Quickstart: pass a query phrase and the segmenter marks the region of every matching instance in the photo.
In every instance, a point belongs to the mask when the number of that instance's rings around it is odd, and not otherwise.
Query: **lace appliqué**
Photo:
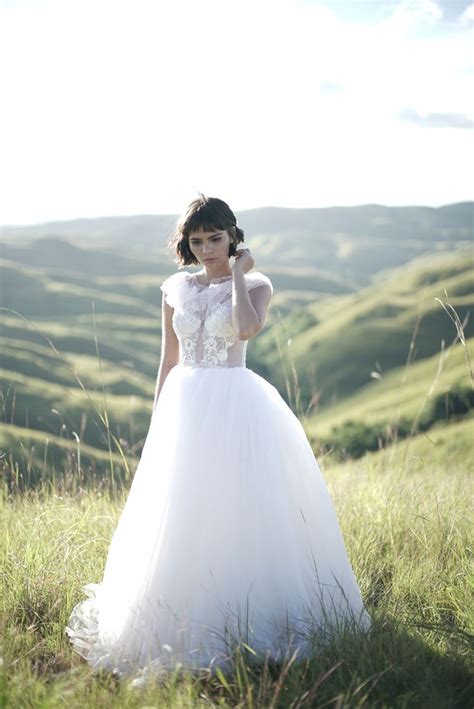
[[[173,316],[173,324],[180,338],[182,346],[182,363],[191,366],[226,366],[228,350],[238,339],[232,325],[232,314],[231,305],[227,303],[219,303],[203,321],[199,316],[199,311],[188,309],[181,312],[175,312]]]
[[[183,364],[195,364],[195,359],[194,354],[197,347],[197,343],[201,321],[199,317],[190,312],[185,312],[181,313],[176,311],[173,315],[173,326],[180,338],[183,352],[182,357]]]
[[[161,287],[165,294],[169,303],[174,309],[172,323],[180,344],[180,362],[186,366],[213,367],[245,366],[246,341],[240,341],[233,327],[232,316],[232,276],[226,276],[214,279],[207,285],[199,282],[192,273],[178,272],[165,281]],[[263,283],[267,283],[271,286],[271,281],[262,274],[254,273],[246,277],[249,290]],[[229,349],[233,354],[229,360]]]
[[[228,348],[232,346],[238,340],[232,325],[232,316],[231,305],[225,304],[220,304],[211,315],[208,316],[204,323],[204,329],[203,344],[204,352],[203,361],[208,366],[218,366],[226,362],[228,355]]]

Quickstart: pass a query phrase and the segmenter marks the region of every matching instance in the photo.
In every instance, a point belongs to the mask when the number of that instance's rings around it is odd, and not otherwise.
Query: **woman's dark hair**
[[[168,250],[175,252],[175,261],[180,267],[199,263],[190,249],[189,242],[190,233],[201,230],[210,232],[216,230],[227,230],[231,239],[231,243],[229,247],[229,257],[235,255],[238,244],[244,241],[244,231],[238,227],[236,217],[225,201],[214,197],[209,197],[199,192],[199,197],[190,204],[184,214],[178,221],[175,230],[168,241]]]

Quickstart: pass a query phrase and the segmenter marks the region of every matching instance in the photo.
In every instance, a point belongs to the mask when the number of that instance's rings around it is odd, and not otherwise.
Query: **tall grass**
[[[87,490],[75,495],[41,494],[40,489],[12,497],[1,496],[1,532],[3,669],[2,700],[8,706],[62,706],[66,701],[75,706],[219,706],[292,707],[315,706],[470,706],[474,697],[474,687],[470,686],[469,653],[472,640],[472,541],[470,523],[472,480],[463,462],[464,450],[438,446],[432,456],[430,442],[420,438],[417,457],[404,460],[403,449],[372,454],[356,462],[330,467],[324,471],[334,500],[355,571],[375,627],[366,637],[346,635],[334,641],[323,654],[304,661],[289,661],[281,665],[253,667],[239,656],[229,676],[170,677],[159,686],[133,690],[103,672],[93,677],[86,663],[72,651],[63,631],[71,608],[82,596],[81,587],[85,582],[100,580],[110,539],[120,514],[121,502],[111,490]],[[440,429],[436,436],[457,440],[456,425],[452,431]]]
[[[473,574],[471,526],[472,472],[466,462],[469,458],[468,422],[433,429],[429,438],[420,435],[401,441],[359,460],[336,465],[330,458],[319,458],[332,494],[354,569],[374,625],[367,635],[340,634],[324,651],[304,660],[293,657],[281,663],[252,664],[245,654],[237,655],[230,674],[190,676],[172,672],[160,684],[134,688],[104,671],[94,676],[84,661],[73,652],[64,630],[71,609],[81,598],[84,583],[101,579],[109,544],[127,494],[127,484],[118,484],[113,475],[99,486],[38,486],[33,490],[13,490],[5,483],[0,489],[1,624],[0,697],[1,706],[174,707],[335,707],[358,706],[397,707],[468,707],[474,704],[474,690],[470,668],[474,624],[472,597]],[[287,391],[296,393],[294,403],[299,407],[297,370]],[[98,419],[107,428],[107,415],[99,408]],[[111,435],[107,441],[117,450],[121,444]],[[78,471],[65,471],[72,480]]]
[[[130,460],[126,453],[123,443],[112,431],[110,425],[110,419],[107,407],[107,396],[102,373],[102,361],[97,333],[94,301],[92,307],[93,337],[97,362],[99,367],[103,406],[98,403],[95,398],[91,396],[87,387],[83,382],[79,373],[63,352],[58,349],[49,337],[37,329],[33,320],[10,308],[0,308],[2,310],[12,312],[26,322],[34,329],[40,337],[44,338],[54,353],[70,371],[73,378],[85,395],[88,406],[88,411],[96,427],[105,433],[106,445],[109,467],[109,478],[100,482],[110,486],[112,492],[117,492],[117,485],[124,482],[129,484],[134,476],[130,467]],[[73,491],[79,488],[80,481],[87,485],[87,479],[81,466],[81,438],[74,429],[71,434],[76,444],[77,457],[75,462],[77,469],[68,475],[66,471],[57,479],[54,470],[53,475],[44,480],[44,484],[39,486],[43,491],[57,488],[62,489],[66,486],[68,490]],[[32,476],[27,462],[27,470],[22,473],[19,469],[18,463],[11,455],[2,460],[3,469],[8,468],[8,485],[20,491],[30,488],[29,480]],[[124,474],[118,482],[115,471],[118,456]],[[67,428],[60,411],[53,409],[54,413],[62,420],[60,434]],[[44,455],[47,455],[47,440]],[[2,414],[6,415],[4,406]],[[130,442],[129,449],[133,448]]]

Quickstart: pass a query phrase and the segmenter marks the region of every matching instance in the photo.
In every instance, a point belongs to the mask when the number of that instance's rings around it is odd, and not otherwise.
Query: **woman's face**
[[[227,265],[229,260],[229,247],[232,242],[227,230],[221,230],[215,229],[208,232],[201,230],[193,232],[189,235],[189,246],[191,251],[200,264],[214,268],[220,265]]]

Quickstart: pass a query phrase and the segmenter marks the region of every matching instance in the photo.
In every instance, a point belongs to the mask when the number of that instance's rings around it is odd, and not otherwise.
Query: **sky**
[[[0,0],[0,224],[28,224],[68,219],[137,214],[181,214],[199,192],[225,200],[235,212],[264,206],[319,207],[367,204],[439,206],[473,198],[474,132],[474,2],[463,0],[103,0]]]

